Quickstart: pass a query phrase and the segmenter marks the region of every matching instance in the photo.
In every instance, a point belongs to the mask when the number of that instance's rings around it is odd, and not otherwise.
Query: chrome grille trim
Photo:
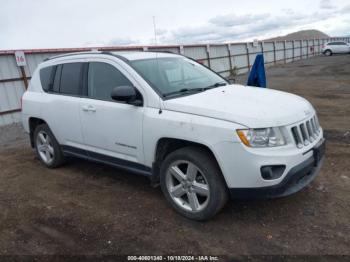
[[[314,115],[314,116],[310,118],[291,127],[291,133],[295,143],[298,148],[303,148],[303,147],[308,145],[316,140],[320,133],[320,127],[316,115]]]

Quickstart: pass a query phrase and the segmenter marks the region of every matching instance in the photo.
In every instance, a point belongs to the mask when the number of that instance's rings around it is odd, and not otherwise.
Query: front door
[[[332,44],[332,52],[335,53],[342,53],[342,51],[343,47],[341,42],[335,42],[330,44]]]
[[[349,45],[348,47],[347,43],[343,42],[340,42],[339,49],[339,53],[348,53],[349,51]]]
[[[114,101],[111,98],[111,92],[114,87],[126,85],[133,86],[132,82],[126,77],[121,72],[117,67],[118,65],[108,62],[100,62],[90,62],[88,67],[87,88],[87,97],[81,99],[80,112],[83,136],[86,148],[91,157],[98,158],[103,161],[104,159],[108,162],[116,160],[120,165],[131,163],[137,168],[143,163],[142,130],[143,116],[144,108]]]

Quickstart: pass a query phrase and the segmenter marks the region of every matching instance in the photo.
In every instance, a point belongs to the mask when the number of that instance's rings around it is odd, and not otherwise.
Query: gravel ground
[[[27,147],[29,142],[29,139],[27,135],[22,127],[22,125],[18,123],[14,124],[0,127],[0,151],[4,151],[6,149],[16,148]]]
[[[350,254],[350,105],[350,55],[343,56],[318,57],[285,65],[278,65],[267,70],[269,87],[298,94],[310,100],[317,110],[328,141],[325,165],[314,182],[304,190],[287,198],[272,200],[231,201],[224,210],[211,220],[206,222],[196,222],[185,219],[172,210],[163,197],[159,188],[152,188],[146,178],[105,166],[72,158],[64,167],[57,169],[46,169],[39,162],[30,146],[26,135],[20,125],[0,127],[0,255],[32,255],[55,254],[67,255],[82,254],[88,255],[119,254],[208,254],[215,255],[296,254],[303,255]],[[244,83],[247,76],[239,76],[238,82]]]

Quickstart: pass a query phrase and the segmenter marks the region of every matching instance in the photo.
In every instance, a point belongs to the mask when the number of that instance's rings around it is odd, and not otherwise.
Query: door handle
[[[82,109],[83,111],[88,112],[96,112],[96,108],[94,106],[90,105],[85,105],[87,106],[83,106]]]

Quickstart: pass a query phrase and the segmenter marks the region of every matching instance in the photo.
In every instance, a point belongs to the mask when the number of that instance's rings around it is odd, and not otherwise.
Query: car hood
[[[252,128],[268,127],[290,125],[314,114],[314,109],[308,101],[301,97],[285,92],[263,88],[251,87],[239,85],[228,85],[222,87],[211,89],[204,92],[167,100],[164,101],[164,108],[168,110],[214,118],[234,122]]]

